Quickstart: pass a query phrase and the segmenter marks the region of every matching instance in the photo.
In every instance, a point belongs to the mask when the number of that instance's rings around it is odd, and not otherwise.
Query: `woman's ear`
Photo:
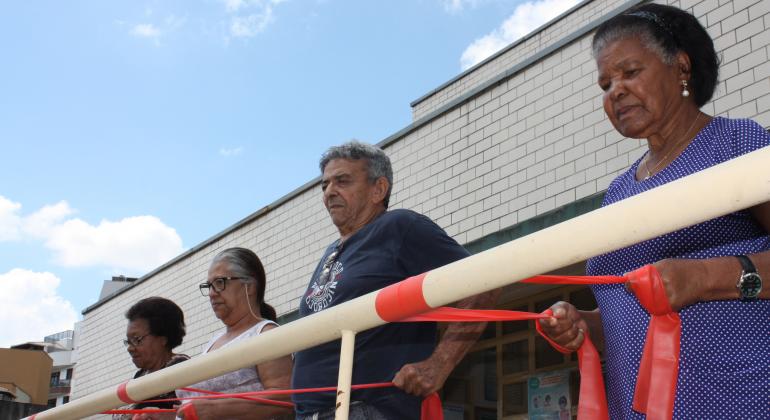
[[[251,296],[252,295],[256,294],[257,286],[256,282],[254,281],[250,281],[252,282],[245,283],[246,289],[247,294]]]
[[[689,81],[691,76],[691,62],[689,57],[684,51],[679,51],[676,55],[675,60],[675,64],[678,75],[681,80]]]

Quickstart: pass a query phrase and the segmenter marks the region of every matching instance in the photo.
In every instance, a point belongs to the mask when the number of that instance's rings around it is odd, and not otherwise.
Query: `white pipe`
[[[423,294],[430,307],[437,307],[568,265],[732,212],[770,201],[770,146],[635,196],[429,272],[423,284]],[[127,393],[132,399],[141,400],[234,370],[259,363],[340,338],[342,329],[358,332],[386,323],[375,313],[375,298],[378,291],[366,295],[293,322],[252,338],[128,382]],[[37,414],[35,419],[78,419],[124,405],[115,395],[115,389],[106,389]]]
[[[354,356],[355,340],[355,332],[348,330],[342,330],[340,360],[338,378],[336,407],[335,420],[348,420],[351,391]]]

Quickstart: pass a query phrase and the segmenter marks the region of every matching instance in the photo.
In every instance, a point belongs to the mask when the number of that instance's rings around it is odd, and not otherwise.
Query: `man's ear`
[[[375,182],[372,190],[372,194],[371,198],[372,202],[376,203],[380,203],[384,201],[386,195],[390,185],[386,177],[383,176],[378,178]]]

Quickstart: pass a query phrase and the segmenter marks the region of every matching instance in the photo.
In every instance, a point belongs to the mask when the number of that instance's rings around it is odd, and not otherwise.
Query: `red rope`
[[[247,400],[269,405],[273,405],[292,408],[294,407],[294,404],[290,402],[256,397],[238,397],[241,399]],[[203,394],[216,395],[228,395],[223,393],[193,388],[185,387],[187,388],[181,388],[181,390]],[[229,398],[233,398],[234,397],[226,396]]]
[[[174,409],[162,409],[147,408],[143,409],[117,409],[104,411],[99,414],[142,414],[165,413],[174,413],[178,410]]]

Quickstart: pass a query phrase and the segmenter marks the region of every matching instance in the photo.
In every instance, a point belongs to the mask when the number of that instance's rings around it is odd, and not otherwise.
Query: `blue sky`
[[[386,2],[351,0],[51,1],[7,3],[0,17],[0,268],[0,346],[41,339],[45,335],[71,328],[83,309],[96,301],[102,282],[114,275],[140,276],[312,179],[318,174],[317,158],[329,146],[353,138],[376,143],[412,122],[409,103],[577,3],[573,0],[399,0]]]

